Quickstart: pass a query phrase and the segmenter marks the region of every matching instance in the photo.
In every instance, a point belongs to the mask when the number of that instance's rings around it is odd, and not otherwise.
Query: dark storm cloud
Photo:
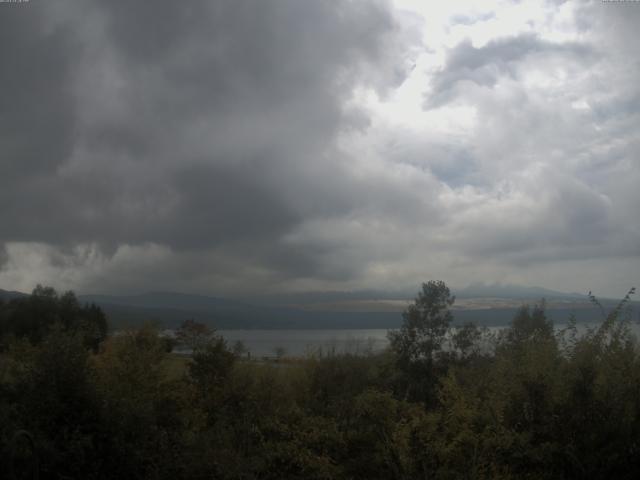
[[[176,251],[222,249],[230,255],[243,255],[271,269],[312,274],[319,265],[314,247],[287,254],[280,239],[310,215],[342,215],[357,207],[355,195],[345,188],[328,197],[326,185],[345,184],[348,173],[334,144],[337,133],[346,128],[363,128],[367,117],[346,105],[356,85],[369,85],[382,94],[403,80],[408,65],[404,54],[406,42],[385,2],[304,2],[293,1],[163,2],[66,2],[55,4],[32,2],[23,8],[3,9],[0,24],[3,89],[11,94],[2,96],[0,113],[3,174],[0,178],[0,213],[3,219],[1,242],[37,242],[67,249],[82,243],[96,243],[111,254],[121,245],[160,244]]]
[[[73,133],[75,125],[74,106],[72,101],[71,84],[73,72],[73,59],[80,52],[80,48],[68,30],[63,28],[55,29],[45,28],[46,20],[35,8],[3,8],[0,17],[0,57],[2,64],[0,71],[0,84],[2,91],[0,98],[0,164],[2,168],[2,184],[3,190],[22,177],[29,177],[49,174],[68,157],[73,147]]]
[[[233,168],[204,165],[187,167],[175,173],[173,177],[173,185],[176,191],[180,193],[176,207],[169,215],[173,221],[169,228],[164,230],[156,239],[178,247],[210,247],[219,242],[247,240],[258,242],[271,242],[275,240],[274,233],[284,231],[298,220],[297,215],[271,190],[262,181],[264,176],[258,167],[251,171],[239,171]],[[185,234],[180,237],[180,231]]]
[[[2,270],[4,266],[5,266],[9,259],[8,253],[4,244],[3,244],[1,245],[0,246],[0,270]]]

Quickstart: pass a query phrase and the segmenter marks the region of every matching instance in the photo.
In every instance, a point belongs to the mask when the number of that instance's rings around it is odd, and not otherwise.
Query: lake
[[[389,344],[386,337],[387,329],[335,329],[317,330],[301,329],[299,330],[218,330],[217,333],[223,336],[231,348],[236,341],[242,341],[252,356],[275,356],[276,349],[282,348],[286,356],[303,356],[309,354],[317,354],[333,351],[337,353],[364,353],[368,351],[381,351]]]
[[[231,349],[236,341],[242,341],[251,355],[259,357],[266,356],[272,357],[276,355],[276,349],[282,348],[285,356],[300,356],[330,352],[343,353],[361,353],[382,351],[388,344],[387,335],[388,329],[313,329],[250,330],[217,330],[225,339]],[[601,323],[582,323],[577,326],[580,333],[585,332],[587,328],[597,327]],[[640,327],[637,322],[631,322],[629,326],[635,335],[640,335]],[[489,331],[496,332],[505,327],[488,327]],[[559,324],[556,329],[562,329],[567,325]]]

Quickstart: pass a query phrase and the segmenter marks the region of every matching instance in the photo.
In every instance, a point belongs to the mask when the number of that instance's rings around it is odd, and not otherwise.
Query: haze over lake
[[[345,353],[362,354],[379,352],[388,346],[387,329],[298,329],[292,330],[287,329],[283,330],[219,330],[218,333],[224,337],[230,348],[238,341],[242,341],[245,346],[252,356],[259,357],[265,356],[272,357],[276,356],[276,350],[282,347],[285,356],[297,356],[316,355],[332,353]],[[584,332],[588,328],[599,325],[595,323],[578,325],[578,332]],[[637,321],[629,325],[636,335],[640,334],[640,325]],[[491,332],[498,332],[505,327],[488,327]],[[556,325],[556,331],[565,328],[565,324]]]
[[[330,352],[341,353],[356,353],[377,352],[383,350],[388,344],[386,329],[329,329],[313,330],[306,329],[302,330],[221,330],[217,332],[224,337],[231,347],[237,341],[242,341],[253,356],[274,356],[277,348],[283,348],[286,355],[299,356],[317,354],[325,354]]]

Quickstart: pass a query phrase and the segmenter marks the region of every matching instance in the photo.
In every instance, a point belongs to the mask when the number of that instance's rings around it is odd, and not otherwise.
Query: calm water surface
[[[275,356],[277,349],[284,348],[284,354],[298,356],[303,355],[324,353],[332,351],[339,353],[364,353],[368,351],[379,351],[384,349],[388,343],[386,336],[388,330],[382,329],[325,330],[305,330],[217,330],[225,339],[231,348],[236,341],[242,341],[253,356]]]
[[[276,356],[276,349],[283,349],[284,355],[293,356],[300,356],[332,352],[339,353],[356,353],[379,352],[388,346],[387,329],[324,329],[312,330],[308,329],[296,330],[286,330],[218,330],[217,332],[225,338],[230,348],[235,342],[242,341],[252,356]],[[585,332],[587,328],[594,328],[598,324],[578,324],[578,332]],[[638,336],[640,335],[640,326],[635,322],[630,325],[632,331]],[[492,332],[497,332],[505,327],[487,327]],[[556,329],[562,329],[566,325],[556,325]]]

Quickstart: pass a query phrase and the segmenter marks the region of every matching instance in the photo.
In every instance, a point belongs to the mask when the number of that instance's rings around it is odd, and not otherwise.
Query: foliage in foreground
[[[508,329],[495,336],[469,325],[453,329],[450,308],[454,300],[444,282],[428,282],[405,314],[403,328],[390,334],[390,349],[380,354],[309,357],[298,362],[273,364],[241,361],[213,331],[186,321],[180,339],[195,348],[190,360],[168,352],[167,343],[150,327],[102,338],[97,346],[96,327],[82,315],[88,307],[72,306],[73,315],[62,315],[63,298],[47,289],[38,290],[25,304],[0,304],[0,449],[0,478],[20,477],[37,467],[43,478],[173,478],[278,479],[636,478],[640,472],[640,361],[638,345],[624,312],[629,296],[597,327],[583,331],[574,323],[558,332],[545,314],[544,305],[521,308]],[[35,331],[17,330],[16,311],[28,318]]]

